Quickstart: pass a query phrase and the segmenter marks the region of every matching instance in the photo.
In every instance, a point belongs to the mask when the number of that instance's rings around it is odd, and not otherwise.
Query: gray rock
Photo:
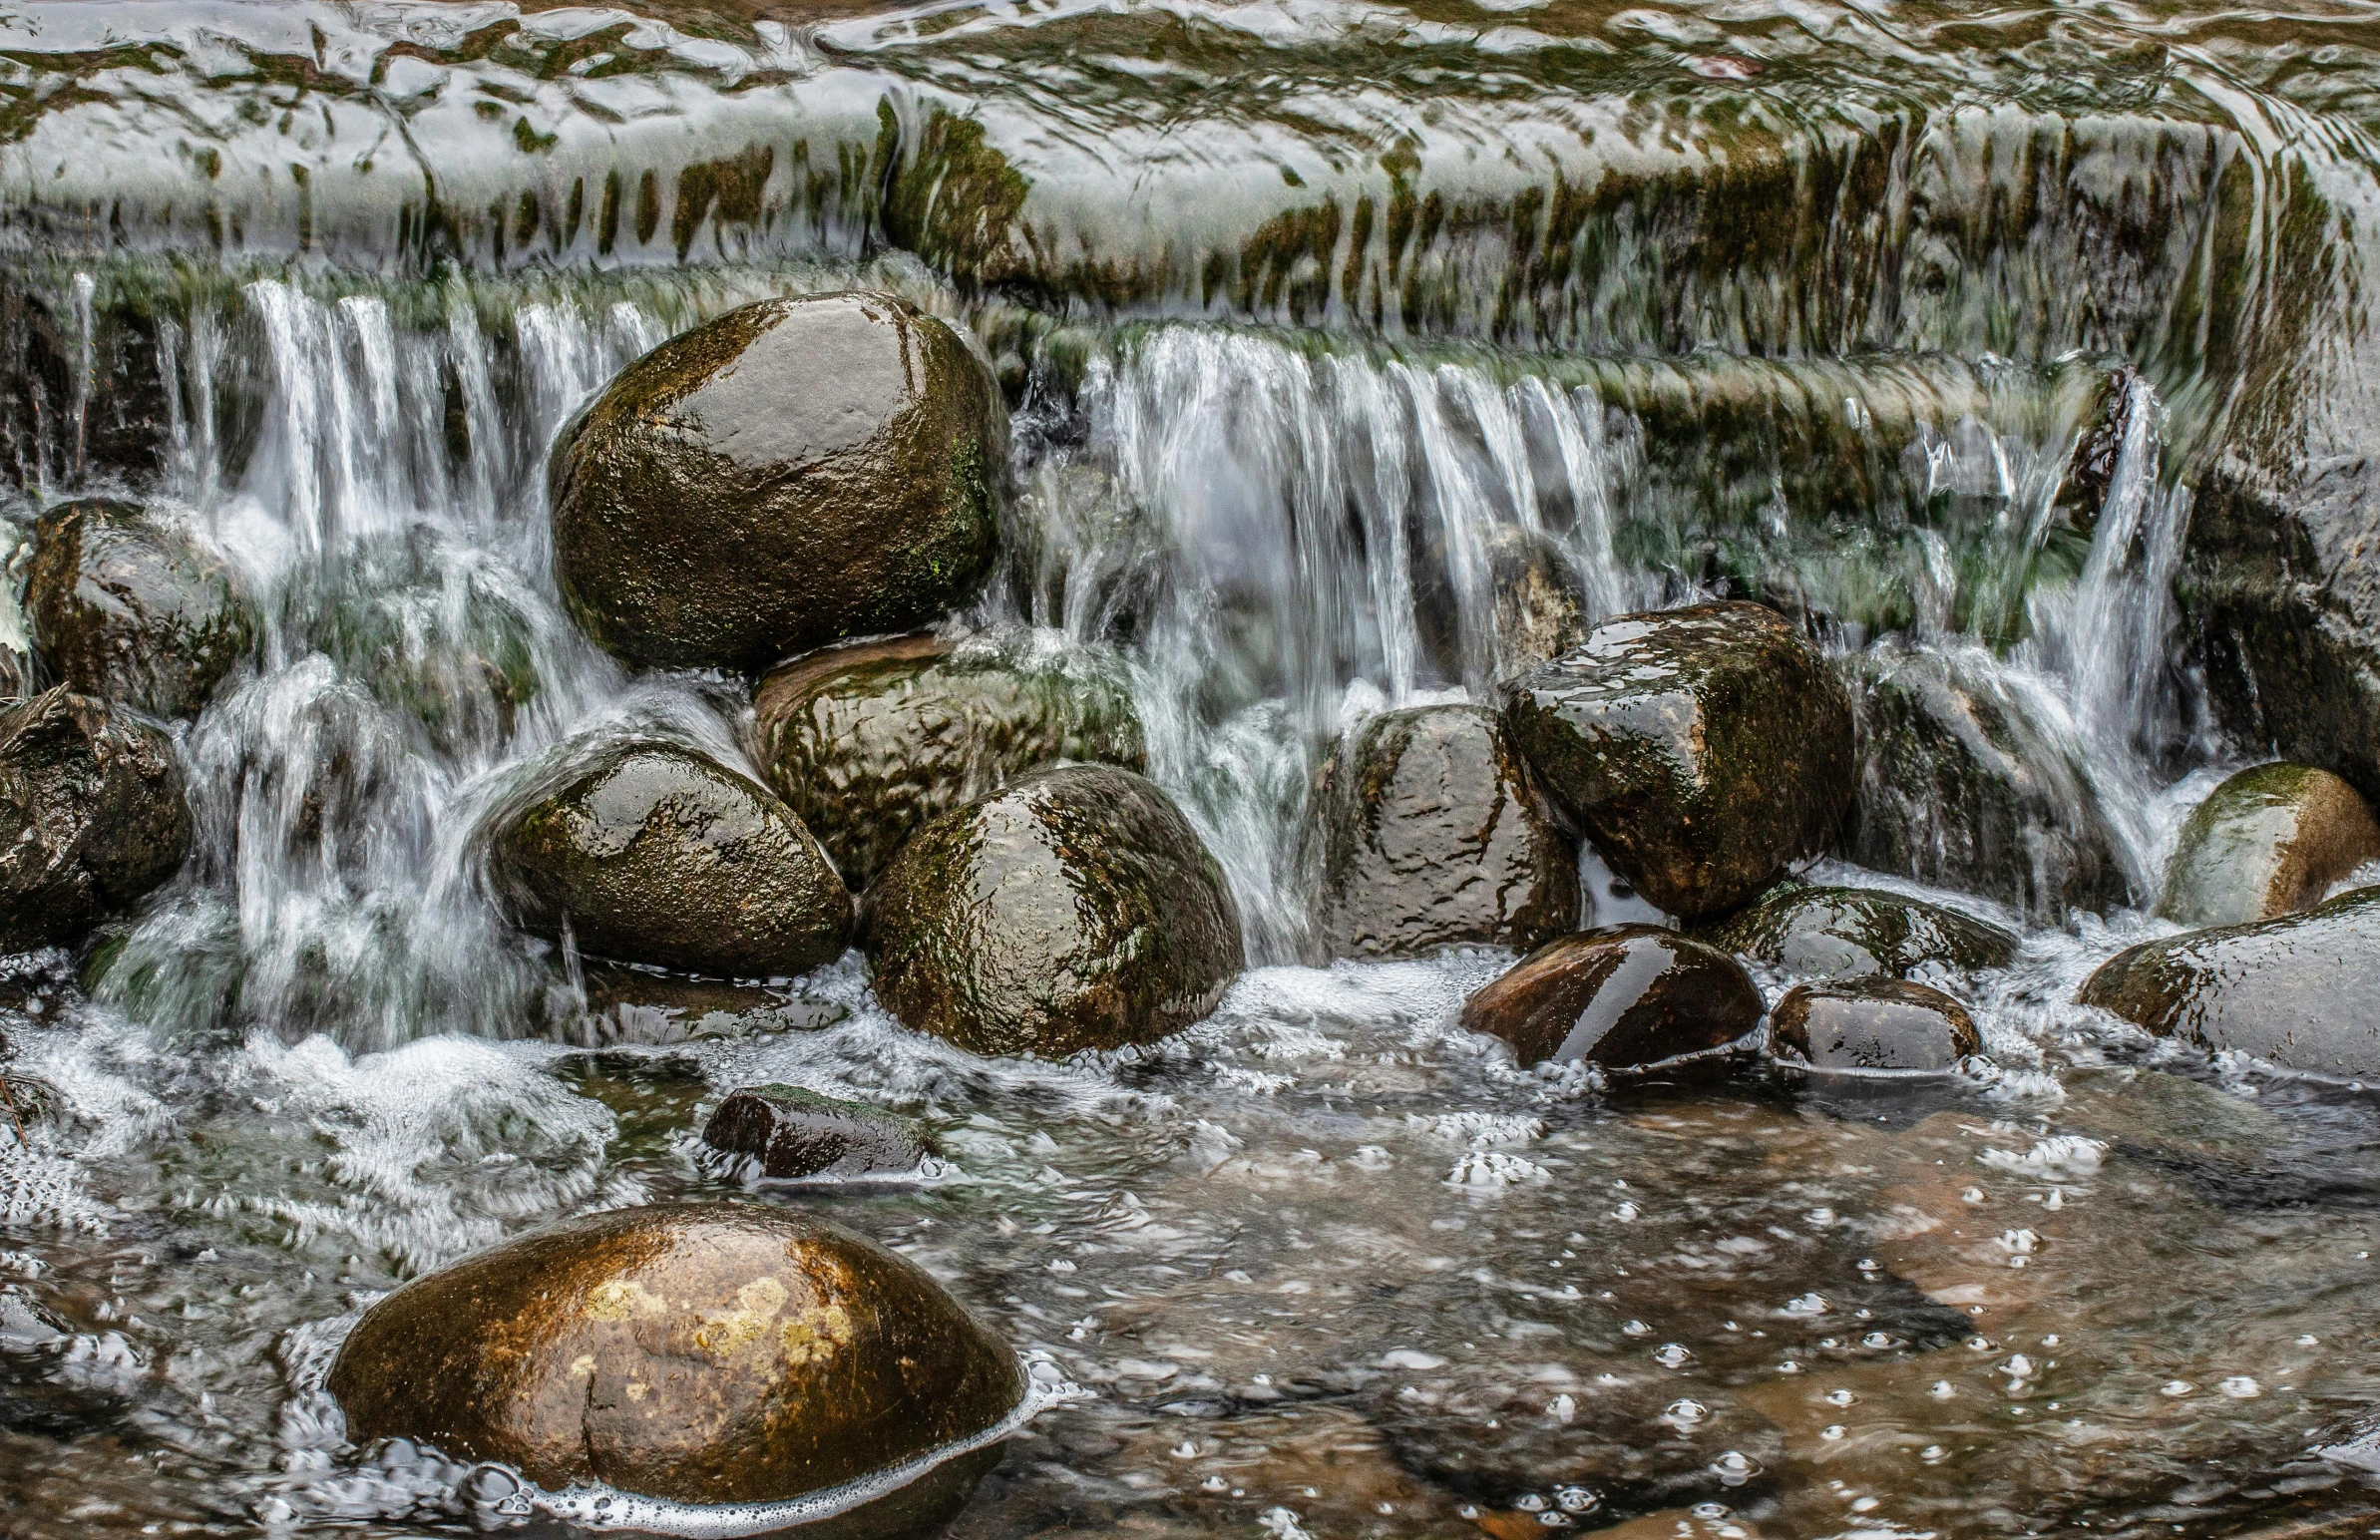
[[[2004,931],[1942,907],[1871,889],[1829,888],[1785,888],[1702,931],[1707,941],[1799,977],[1843,978],[1874,975],[1902,978],[1922,971],[1963,972],[2008,965],[2015,954],[2018,940]]]
[[[192,844],[193,821],[173,743],[165,734],[102,701],[58,687],[0,715],[0,953],[74,941],[112,912],[126,908],[179,872]]]
[[[107,500],[63,504],[40,517],[25,602],[39,652],[67,687],[160,716],[195,716],[222,678],[253,646],[256,620],[226,567],[184,534],[135,505]]]
[[[1948,994],[1916,982],[1871,976],[1832,982],[1801,984],[1787,991],[1771,1013],[1770,1038],[1773,1052],[1823,1071],[1947,1071],[1982,1048],[1980,1034],[1967,1010]]]
[[[2326,771],[2288,764],[2267,764],[2242,771],[2224,781],[2188,816],[2168,866],[2158,915],[2182,925],[2203,928],[2268,919],[2310,908],[2363,863],[2380,859],[2380,823],[2350,783]]]

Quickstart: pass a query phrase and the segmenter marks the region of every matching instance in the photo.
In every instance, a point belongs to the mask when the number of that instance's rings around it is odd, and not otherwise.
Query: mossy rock
[[[1822,853],[1835,834],[1851,791],[1852,724],[1845,692],[1823,659],[1784,615],[1755,603],[1723,602],[1619,617],[1597,626],[1583,647],[1505,684],[1498,693],[1512,736],[1559,806],[1586,833],[1614,870],[1667,914],[1691,918],[1733,910],[1770,886],[1791,863]]]
[[[1784,888],[1744,911],[1706,927],[1701,934],[1714,944],[1800,977],[1845,978],[1876,975],[1900,978],[1927,971],[1958,973],[2007,966],[2017,952],[2016,936],[1946,908],[1879,890],[1833,887]]]
[[[105,702],[60,686],[0,715],[0,952],[11,953],[70,942],[172,878],[184,863],[193,841],[193,821],[173,743],[164,733]]]
[[[196,716],[223,676],[252,649],[257,619],[226,567],[183,533],[133,503],[88,500],[62,505],[39,518],[25,600],[38,650],[67,687],[160,716]]]
[[[802,1087],[774,1083],[741,1087],[724,1098],[704,1127],[701,1140],[707,1150],[726,1157],[739,1172],[771,1180],[906,1175],[936,1149],[930,1135],[919,1122],[868,1104],[826,1096]]]
[[[630,365],[562,432],[549,467],[557,579],[573,613],[600,645],[635,664],[751,669],[844,637],[908,629],[940,617],[975,594],[994,556],[1005,451],[1004,414],[989,374],[950,327],[891,294],[847,293],[749,304],[672,339]]]
[[[1495,525],[1480,534],[1472,560],[1481,569],[1476,579],[1482,591],[1468,596],[1459,591],[1443,529],[1416,550],[1413,578],[1414,616],[1422,653],[1440,677],[1450,681],[1492,681],[1547,663],[1583,645],[1589,633],[1585,588],[1557,541],[1544,533],[1510,525]]]
[[[2280,763],[2254,767],[2227,778],[2187,817],[2167,870],[2158,916],[2187,926],[2203,928],[2270,919],[2310,908],[2363,863],[2380,859],[2380,824],[2360,794],[2341,777],[2310,767]]]
[[[568,930],[582,952],[597,957],[729,977],[791,976],[828,962],[841,953],[852,927],[852,901],[822,850],[791,811],[760,785],[684,746],[648,742],[606,751],[560,786],[499,823],[492,840],[494,877],[525,923],[551,935]]]
[[[1580,907],[1577,843],[1554,820],[1498,717],[1479,706],[1439,705],[1387,713],[1365,722],[1321,772],[1317,801],[1323,828],[1323,877],[1317,929],[1327,957],[1372,958],[1411,956],[1449,945],[1484,944],[1525,952],[1578,926]]]
[[[1156,1040],[1204,1018],[1245,963],[1239,917],[1219,866],[1175,805],[1159,788],[1132,772],[1106,765],[1070,765],[1037,772],[935,820],[910,839],[869,892],[864,940],[880,998],[907,1025],[983,1054],[1034,1053],[1048,1058]]]
[[[756,756],[777,790],[828,850],[848,884],[864,890],[916,829],[1033,769],[1061,760],[1110,762],[1139,771],[1147,762],[1142,729],[1120,669],[1094,655],[1014,661],[988,647],[955,649],[943,639],[924,634],[829,649],[788,664],[764,678],[755,698]]]
[[[727,1203],[630,1208],[564,1223],[483,1252],[398,1290],[369,1309],[341,1347],[327,1380],[355,1443],[402,1436],[459,1460],[502,1462],[548,1492],[598,1481],[635,1495],[701,1505],[778,1502],[842,1486],[984,1433],[1010,1415],[1026,1390],[1018,1358],[915,1264],[844,1228],[782,1210]]]
[[[1902,979],[1870,976],[1799,985],[1787,991],[1771,1014],[1771,1051],[1813,1069],[1832,1072],[1888,1071],[1947,1072],[1981,1049],[1981,1037],[1971,1016],[1960,1003],[1940,990]]]
[[[1629,925],[1575,933],[1546,944],[1468,999],[1459,1018],[1464,1029],[1497,1037],[1511,1045],[1518,1063],[1586,1061],[1608,1069],[1633,1069],[1725,1048],[1753,1032],[1765,1011],[1761,993],[1741,963],[1724,952],[1659,926]]]

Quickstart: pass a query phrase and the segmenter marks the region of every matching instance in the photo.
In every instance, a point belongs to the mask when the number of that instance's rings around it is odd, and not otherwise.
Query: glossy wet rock
[[[1487,944],[1525,951],[1577,927],[1580,906],[1577,843],[1556,824],[1497,716],[1479,707],[1449,704],[1386,713],[1364,723],[1324,768],[1316,804],[1324,835],[1323,889],[1317,925],[1326,957],[1374,958],[1415,955],[1446,944]]]
[[[550,464],[556,576],[572,611],[601,645],[634,663],[760,669],[788,655],[844,637],[908,629],[939,617],[974,594],[994,553],[1005,450],[1003,414],[989,375],[948,325],[887,294],[845,293],[746,305],[667,342],[625,369],[563,433]]]
[[[1031,770],[1060,760],[1111,762],[1139,771],[1147,764],[1142,731],[1119,668],[1106,659],[1081,653],[1052,659],[1010,661],[988,649],[955,650],[937,637],[921,635],[831,649],[790,663],[762,680],[755,701],[756,756],[776,789],[826,847],[848,885],[864,890],[910,835],[929,821]]]
[[[2380,825],[2359,793],[2343,779],[2326,771],[2284,763],[2257,766],[2229,777],[2194,810],[2184,824],[2166,871],[2159,917],[2201,929],[2268,919],[2310,908],[2363,863],[2380,859]]]
[[[256,629],[252,608],[236,589],[229,569],[182,532],[134,504],[108,501],[68,503],[40,517],[26,590],[26,606],[38,648],[56,675],[70,688],[162,716],[196,715],[224,675],[251,650]]]
[[[1845,978],[1877,974],[1897,978],[1936,972],[1959,973],[2008,965],[2015,956],[2018,939],[2005,931],[1942,907],[1872,888],[1784,888],[1745,910],[1713,924],[1700,933],[1716,945],[1798,977]]]
[[[683,746],[653,742],[610,750],[499,826],[493,838],[494,876],[527,924],[557,935],[567,926],[581,952],[594,956],[731,977],[785,976],[805,972],[839,956],[851,929],[852,901],[823,852],[788,808],[760,785]]]
[[[1512,736],[1561,809],[1577,822],[1613,867],[1662,911],[1688,917],[1724,912],[1758,895],[1791,863],[1820,853],[1832,838],[1850,795],[1851,717],[1842,687],[1816,651],[1783,615],[1758,604],[1723,602],[1621,617],[1599,625],[1582,648],[1509,682],[1498,692]]]
[[[1725,1047],[1752,1032],[1765,1010],[1760,992],[1740,962],[1724,952],[1660,927],[1631,925],[1580,932],[1548,943],[1469,998],[1459,1018],[1464,1029],[1498,1037],[1511,1045],[1518,1063],[1584,1060],[1612,1069],[1633,1068]]]
[[[826,1096],[800,1087],[773,1083],[743,1087],[728,1094],[702,1129],[702,1142],[707,1149],[738,1160],[738,1167],[774,1181],[822,1176],[838,1178],[911,1174],[935,1146],[922,1124],[869,1104]]]
[[[1589,633],[1585,588],[1557,541],[1548,535],[1510,525],[1495,525],[1478,537],[1478,550],[1467,559],[1485,569],[1478,578],[1490,602],[1481,609],[1465,610],[1451,574],[1453,559],[1441,536],[1423,546],[1414,570],[1414,612],[1420,645],[1440,676],[1450,681],[1499,679],[1549,662],[1583,644]],[[1490,634],[1467,635],[1462,616],[1468,611],[1489,621]]]
[[[165,734],[103,701],[69,692],[62,685],[0,715],[0,953],[73,941],[111,913],[127,907],[177,874],[192,846],[193,820],[173,742]]]
[[[1238,914],[1218,864],[1165,793],[1133,772],[1102,765],[1073,765],[1040,771],[934,821],[912,837],[869,892],[864,939],[880,999],[907,1025],[983,1054],[1035,1053],[1048,1058],[1158,1039],[1206,1017],[1245,962]]]
[[[583,959],[579,1001],[562,1003],[561,1036],[593,1046],[612,1044],[671,1044],[695,1039],[823,1029],[849,1018],[847,1006],[803,993],[791,981],[757,982],[676,973],[651,967]]]
[[[598,1481],[635,1494],[697,1504],[777,1501],[846,1484],[986,1430],[1019,1404],[1024,1380],[1015,1356],[916,1265],[856,1234],[812,1217],[739,1203],[622,1209],[537,1231],[417,1280],[372,1306],[342,1345],[327,1381],[356,1444],[401,1436],[460,1460],[503,1462],[548,1491]]]
[[[1769,1029],[1772,1052],[1821,1071],[1948,1071],[1982,1048],[1980,1035],[1971,1016],[1959,1002],[1938,989],[1901,979],[1866,977],[1830,982],[1800,984],[1787,991],[1773,1010]]]

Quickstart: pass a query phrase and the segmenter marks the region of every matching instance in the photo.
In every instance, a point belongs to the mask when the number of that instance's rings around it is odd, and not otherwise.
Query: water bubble
[[[1952,1397],[1955,1393],[1955,1387],[1947,1380],[1937,1380],[1928,1390],[1929,1395],[1938,1399],[1946,1399]]]
[[[1586,1487],[1575,1485],[1568,1485],[1555,1489],[1555,1501],[1563,1511],[1571,1513],[1584,1513],[1594,1511],[1602,1504],[1599,1495]]]
[[[1879,1331],[1866,1334],[1860,1340],[1861,1346],[1873,1349],[1889,1348],[1895,1344],[1889,1334]]]
[[[1648,1335],[1651,1329],[1640,1320],[1632,1319],[1622,1325],[1621,1329],[1624,1334],[1633,1337]]]
[[[1706,1501],[1695,1505],[1689,1511],[1696,1518],[1708,1521],[1714,1521],[1726,1518],[1732,1510],[1727,1505],[1712,1501]]]
[[[1695,1355],[1681,1344],[1670,1343],[1657,1349],[1653,1355],[1656,1361],[1669,1368],[1678,1368],[1691,1361]]]
[[[1662,1419],[1683,1430],[1698,1424],[1708,1416],[1708,1407],[1692,1398],[1679,1398],[1666,1409]]]
[[[1613,1217],[1623,1222],[1633,1222],[1640,1217],[1641,1211],[1634,1202],[1623,1202],[1613,1210]]]
[[[2161,1392],[2170,1397],[2182,1397],[2191,1394],[2196,1388],[2191,1382],[2180,1379],[2173,1379],[2161,1386]]]
[[[1961,1196],[1962,1201],[1972,1205],[1980,1205],[1986,1201],[1986,1196],[1981,1188],[1970,1186],[1962,1191]]]
[[[2252,1376],[2234,1375],[2220,1381],[2217,1388],[2224,1396],[2236,1399],[2256,1398],[2262,1394],[2261,1386]]]
[[[1796,1360],[1787,1359],[1778,1364],[1778,1372],[1791,1374],[1801,1372],[1801,1367]]]
[[[1846,1388],[1838,1388],[1828,1392],[1822,1397],[1827,1403],[1838,1406],[1853,1404],[1856,1399],[1855,1394]]]
[[[1537,1521],[1542,1527],[1568,1527],[1575,1522],[1570,1516],[1557,1510],[1548,1510],[1538,1514]]]
[[[1547,1500],[1541,1495],[1532,1492],[1520,1495],[1514,1502],[1514,1507],[1520,1511],[1534,1513],[1544,1510],[1547,1506]]]
[[[1199,1451],[1195,1443],[1187,1439],[1169,1451],[1174,1458],[1181,1459],[1188,1459],[1196,1457]]]
[[[1996,1349],[1997,1344],[1989,1339],[1979,1335],[1970,1338],[1965,1345],[1972,1350],[1982,1352],[1988,1352]]]
[[[1565,1425],[1572,1421],[1575,1414],[1575,1401],[1568,1393],[1556,1395],[1546,1408],[1547,1413]]]
[[[1763,1473],[1763,1468],[1758,1461],[1738,1450],[1728,1450],[1712,1463],[1711,1468],[1723,1485],[1731,1487],[1743,1485]],[[1709,1517],[1724,1517],[1727,1511],[1722,1505],[1709,1504],[1721,1510]]]
[[[1815,1292],[1810,1292],[1791,1300],[1783,1308],[1785,1315],[1800,1317],[1811,1317],[1824,1314],[1832,1309],[1830,1302]]]
[[[1928,1464],[1937,1463],[1946,1457],[1947,1451],[1940,1444],[1929,1444],[1919,1452],[1921,1460]]]
[[[1202,1488],[1209,1492],[1219,1493],[1225,1491],[1229,1485],[1228,1480],[1220,1475],[1211,1475],[1202,1482]]]
[[[1823,1439],[1829,1441],[1836,1441],[1842,1439],[1846,1434],[1846,1430],[1842,1424],[1831,1424],[1821,1430],[1819,1436]]]

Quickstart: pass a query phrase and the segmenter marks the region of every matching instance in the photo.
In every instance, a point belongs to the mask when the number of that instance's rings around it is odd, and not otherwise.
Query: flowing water
[[[954,1534],[1519,1535],[1620,1524],[1656,1536],[2380,1533],[2380,1495],[2336,1444],[2380,1404],[2380,1117],[2366,1092],[2160,1047],[2068,1001],[2097,962],[2161,927],[2140,913],[2023,912],[1828,861],[1814,875],[1916,891],[2024,931],[2018,962],[1968,987],[1989,1063],[1947,1084],[1815,1089],[1762,1072],[1614,1088],[1575,1072],[1525,1071],[1453,1018],[1507,955],[1310,966],[1307,788],[1340,733],[1377,710],[1481,695],[1497,656],[1486,553],[1505,526],[1555,541],[1598,615],[1751,592],[1800,612],[1850,669],[1914,658],[2004,705],[2062,823],[2098,819],[2144,907],[2182,812],[2253,751],[2210,726],[2174,601],[2198,476],[2276,379],[2360,390],[2380,112],[2380,11],[2364,5],[1603,4],[1603,0],[1026,0],[798,10],[58,0],[0,13],[0,234],[9,248],[6,428],[18,523],[70,492],[128,490],[170,509],[268,597],[259,647],[181,739],[199,831],[190,867],[94,951],[0,963],[12,1122],[0,1136],[0,1526],[13,1536],[470,1531],[463,1471],[418,1450],[349,1448],[320,1380],[356,1313],[404,1279],[561,1215],[731,1189],[694,1158],[694,1131],[728,1088],[786,1079],[926,1118],[947,1158],[903,1188],[751,1195],[821,1209],[902,1249],[1092,1397],[1038,1417]],[[1207,1024],[1158,1046],[1064,1063],[981,1060],[897,1027],[852,957],[794,983],[814,1031],[595,1013],[576,960],[507,927],[475,863],[489,814],[587,735],[671,737],[740,759],[750,691],[732,677],[629,674],[578,635],[548,577],[544,451],[584,397],[661,337],[757,296],[892,287],[968,330],[1010,394],[1017,490],[1002,573],[956,629],[1008,646],[1113,648],[1130,669],[1153,760],[1230,875],[1254,962]],[[1642,912],[1594,872],[1599,921]]]

